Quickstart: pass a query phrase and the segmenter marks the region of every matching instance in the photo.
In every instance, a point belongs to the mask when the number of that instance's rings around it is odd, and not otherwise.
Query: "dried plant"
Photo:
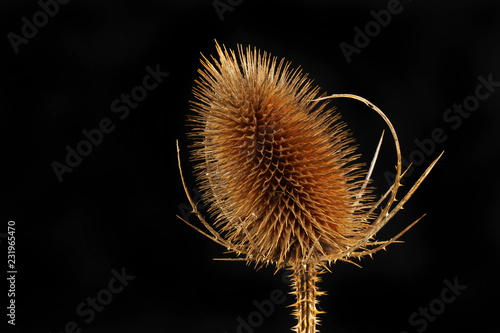
[[[197,162],[196,173],[205,202],[210,204],[209,211],[215,219],[213,226],[206,221],[189,195],[182,174],[179,155],[179,165],[183,185],[193,210],[207,231],[183,221],[210,239],[219,244],[249,263],[255,263],[256,267],[271,264],[291,271],[293,293],[297,296],[293,312],[299,323],[292,329],[299,333],[317,333],[318,318],[317,297],[324,293],[317,289],[318,275],[328,270],[331,263],[338,260],[352,262],[351,259],[373,254],[394,242],[418,221],[414,222],[388,241],[375,241],[374,236],[403,206],[430,172],[437,159],[428,168],[400,201],[395,202],[402,175],[400,146],[394,127],[382,111],[362,97],[347,94],[326,96],[319,96],[319,87],[313,88],[310,80],[297,69],[290,69],[290,64],[254,49],[238,47],[238,53],[217,45],[218,59],[202,59],[203,68],[193,90],[196,100],[191,103],[195,115],[189,118],[192,130],[188,135],[193,138],[192,157]],[[337,113],[327,107],[327,100],[343,97],[362,101],[381,116],[389,128],[395,143],[397,158],[395,182],[378,200],[369,182],[382,141],[382,136],[368,171],[364,171],[352,137]]]

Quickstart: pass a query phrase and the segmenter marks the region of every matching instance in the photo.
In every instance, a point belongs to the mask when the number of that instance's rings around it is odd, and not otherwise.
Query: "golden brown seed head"
[[[326,109],[326,103],[313,101],[318,96],[319,88],[311,88],[311,81],[298,70],[290,70],[289,65],[255,49],[238,47],[238,53],[217,47],[219,59],[202,60],[204,69],[199,71],[201,76],[193,90],[197,100],[192,102],[192,110],[196,113],[190,119],[194,128],[190,135],[194,138],[193,157],[197,161],[196,172],[206,202],[210,203],[210,211],[216,216],[216,224],[228,242],[234,246],[231,250],[246,255],[247,260],[262,263],[273,263],[280,267],[308,262],[321,263],[327,256],[345,251],[365,235],[368,227],[366,210],[371,201],[366,189],[360,189],[364,174],[356,160],[354,141],[333,109]]]

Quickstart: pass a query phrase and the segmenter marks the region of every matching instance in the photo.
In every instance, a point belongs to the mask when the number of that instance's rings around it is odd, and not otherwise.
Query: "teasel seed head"
[[[279,267],[297,265],[305,262],[322,263],[325,257],[344,251],[358,242],[366,233],[369,207],[373,204],[370,188],[361,186],[366,173],[358,162],[354,140],[339,115],[323,101],[314,101],[320,93],[300,70],[290,70],[290,64],[254,49],[238,47],[237,54],[217,45],[218,59],[201,61],[204,67],[194,89],[196,100],[191,103],[195,115],[190,118],[193,129],[190,134],[195,141],[192,151],[194,160],[198,162],[196,172],[206,202],[215,218],[216,226],[238,253],[244,254],[249,261],[274,264]]]

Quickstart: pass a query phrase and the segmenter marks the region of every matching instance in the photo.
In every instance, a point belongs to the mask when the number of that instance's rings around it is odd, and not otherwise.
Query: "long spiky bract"
[[[189,119],[193,129],[188,135],[193,138],[192,159],[197,162],[195,169],[204,201],[210,205],[209,211],[215,221],[213,226],[208,224],[189,195],[180,168],[182,181],[192,207],[208,233],[186,221],[189,225],[250,263],[254,262],[258,266],[271,264],[292,271],[292,292],[296,295],[295,312],[298,322],[294,329],[298,333],[317,333],[317,296],[322,294],[317,288],[318,274],[327,269],[328,263],[372,254],[394,242],[418,221],[412,224],[390,240],[380,242],[372,241],[375,235],[402,207],[436,164],[437,158],[404,197],[393,208],[402,175],[400,146],[395,129],[382,111],[362,97],[347,94],[324,96],[299,69],[290,70],[290,64],[254,49],[238,47],[237,53],[217,45],[218,59],[202,59],[203,68],[193,90],[196,100],[191,102],[194,113]],[[328,99],[345,97],[356,99],[363,102],[377,112],[387,124],[395,143],[397,158],[395,182],[383,196],[377,200],[368,182],[382,141],[381,139],[367,175],[359,161],[354,141],[337,113],[331,108],[327,108]]]

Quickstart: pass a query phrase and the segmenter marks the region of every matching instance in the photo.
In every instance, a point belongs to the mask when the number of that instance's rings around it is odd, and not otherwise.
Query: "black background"
[[[499,88],[454,130],[443,118],[445,111],[475,93],[479,76],[500,82],[500,3],[496,1],[401,1],[402,9],[348,64],[339,46],[342,41],[353,45],[356,26],[363,29],[373,18],[369,11],[386,9],[388,1],[233,1],[233,10],[225,12],[221,21],[211,1],[72,1],[59,7],[59,12],[15,53],[7,37],[10,32],[21,34],[23,15],[30,20],[40,8],[36,1],[2,1],[0,11],[2,42],[0,121],[2,167],[0,232],[6,233],[8,220],[16,221],[16,328],[6,324],[7,284],[3,283],[0,332],[62,332],[66,323],[75,320],[82,332],[237,332],[239,316],[245,318],[256,310],[253,301],[267,300],[273,289],[289,292],[280,272],[275,275],[272,266],[258,271],[242,262],[212,261],[225,256],[225,249],[203,237],[176,218],[188,204],[177,170],[175,140],[179,138],[188,188],[196,187],[188,154],[185,123],[193,82],[197,77],[200,54],[214,54],[215,40],[233,49],[239,44],[256,46],[301,67],[328,93],[352,93],[363,96],[382,108],[396,127],[405,159],[418,148],[415,141],[430,138],[433,130],[441,127],[448,138],[423,159],[404,183],[410,186],[442,150],[446,152],[424,184],[377,238],[386,240],[426,212],[426,217],[404,236],[404,242],[361,261],[362,269],[347,263],[336,263],[319,286],[329,294],[320,298],[322,332],[418,332],[408,321],[409,316],[442,295],[445,279],[468,286],[424,332],[496,332],[499,293],[496,269],[500,252],[498,211]],[[335,100],[334,104],[357,138],[364,161],[369,162],[384,124],[373,112],[357,101]],[[67,144],[74,148],[84,138],[81,131],[95,129],[103,118],[110,118],[116,127],[88,156],[59,182],[51,166],[53,161],[64,162]],[[114,100],[141,83],[148,67],[158,66],[170,75],[121,121],[109,106]],[[97,295],[122,268],[135,279],[87,324],[75,311],[79,304]],[[291,294],[253,332],[288,332],[295,322],[290,314]],[[388,187],[383,172],[394,170],[395,156],[390,137],[386,136],[374,177],[380,194]],[[4,276],[7,259],[6,241],[2,238],[0,259]]]

